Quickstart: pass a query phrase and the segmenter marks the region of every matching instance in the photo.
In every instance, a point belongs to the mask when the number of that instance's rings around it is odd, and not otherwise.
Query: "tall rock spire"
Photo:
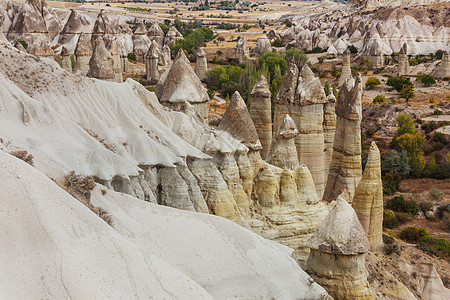
[[[345,50],[343,57],[343,66],[340,78],[339,79],[338,86],[341,87],[348,78],[352,76],[351,71],[350,53],[349,49]]]
[[[398,73],[399,77],[400,76],[409,74],[409,62],[407,54],[407,45],[405,42],[399,52]]]
[[[381,176],[381,172],[380,153],[375,142],[373,140],[369,150],[367,163],[361,180],[358,185],[353,200],[352,205],[365,231],[368,238],[371,251],[376,251],[382,243],[383,202],[383,190]]]
[[[250,106],[249,111],[259,137],[262,146],[261,155],[262,159],[266,159],[270,152],[272,140],[272,129],[271,106],[271,97],[272,95],[269,89],[267,81],[265,77],[261,74],[260,78],[254,86],[250,94]]]
[[[195,72],[200,80],[202,80],[206,79],[206,72],[208,69],[208,65],[206,53],[204,51],[202,47],[200,47],[198,53],[197,51],[196,59]]]
[[[160,56],[160,52],[159,47],[156,41],[152,41],[150,46],[146,55],[146,65],[145,63],[146,69],[146,74],[147,80],[158,80],[160,75],[158,69],[158,61]]]
[[[361,128],[362,110],[361,106],[362,88],[362,83],[361,76],[358,76],[356,81],[352,78],[347,79],[339,92],[336,107],[336,113],[337,117],[332,159],[325,190],[323,200],[331,202],[341,196],[351,204],[357,186],[362,176],[361,153]]]
[[[450,56],[448,52],[449,51],[444,51],[440,64],[438,65],[436,70],[434,74],[435,75],[442,78],[446,77],[450,77]]]

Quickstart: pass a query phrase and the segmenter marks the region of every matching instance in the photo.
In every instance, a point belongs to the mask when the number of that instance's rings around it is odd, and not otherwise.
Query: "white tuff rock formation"
[[[208,71],[208,65],[206,53],[204,51],[202,47],[200,47],[199,50],[196,55],[196,59],[195,72],[199,79],[201,80],[205,80],[206,78],[206,71]]]
[[[235,56],[239,64],[241,64],[244,62],[245,58],[250,56],[249,53],[249,48],[245,35],[241,37],[237,43],[235,49]]]
[[[404,43],[399,53],[398,70],[398,75],[400,76],[409,74],[409,62],[407,52],[407,45],[408,44]]]

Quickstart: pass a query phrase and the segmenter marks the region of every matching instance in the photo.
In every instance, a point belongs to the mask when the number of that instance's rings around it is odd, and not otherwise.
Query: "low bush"
[[[128,53],[127,57],[129,61],[135,62],[136,61],[136,57],[135,53]]]
[[[387,100],[386,99],[384,95],[378,95],[374,97],[373,102],[374,104],[379,103],[383,103]]]
[[[426,215],[426,212],[430,211],[432,209],[433,205],[433,203],[431,202],[421,202],[420,204],[420,208],[422,212]]]
[[[422,228],[410,227],[406,227],[400,231],[399,237],[403,240],[410,243],[418,243],[420,239],[428,235],[428,231]]]
[[[442,115],[443,113],[441,110],[437,109],[436,108],[433,112],[434,115]]]
[[[390,228],[390,229],[398,227],[400,224],[400,223],[397,219],[395,213],[391,210],[384,210],[383,213],[383,227]]]
[[[419,209],[418,205],[416,201],[412,199],[406,201],[402,195],[401,196],[397,196],[392,198],[387,201],[385,207],[392,210],[396,212],[400,212],[407,213],[413,216],[417,215],[419,211]]]
[[[419,248],[424,251],[431,254],[436,256],[441,257],[448,261],[450,260],[450,244],[449,240],[436,238],[428,235],[424,235],[419,241]]]
[[[430,197],[434,200],[438,201],[442,198],[443,194],[444,193],[440,191],[440,190],[436,188],[432,188],[429,192]]]
[[[435,79],[431,76],[427,74],[422,74],[418,76],[417,75],[417,80],[418,80],[427,86],[431,86],[431,85],[436,83]]]
[[[383,184],[383,194],[386,195],[394,195],[399,189],[401,180],[401,176],[397,174],[387,173],[383,178],[382,182]]]
[[[429,122],[427,122],[421,125],[421,129],[424,130],[427,134],[435,130],[440,127],[439,124],[433,121]]]

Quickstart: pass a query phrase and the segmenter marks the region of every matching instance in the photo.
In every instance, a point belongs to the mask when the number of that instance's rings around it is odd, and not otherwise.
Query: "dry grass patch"
[[[29,164],[29,165],[34,166],[33,157],[33,155],[28,153],[27,151],[22,150],[20,151],[14,151],[10,153],[12,155],[24,161]]]
[[[91,192],[95,187],[95,182],[93,176],[84,176],[76,174],[74,170],[64,177],[64,189],[75,198],[82,203],[107,223],[111,226],[113,226],[113,219],[111,215],[105,210],[101,207],[97,207],[90,203]]]

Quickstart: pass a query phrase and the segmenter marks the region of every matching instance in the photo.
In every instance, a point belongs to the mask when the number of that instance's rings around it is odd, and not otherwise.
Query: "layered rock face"
[[[437,76],[442,77],[450,77],[450,56],[448,51],[444,51],[441,61],[437,67],[437,68],[434,74]]]
[[[113,59],[111,55],[104,45],[103,40],[100,39],[94,49],[93,54],[89,62],[89,68],[88,76],[104,80],[110,81],[114,81],[114,63]]]
[[[161,49],[163,47],[164,41],[164,33],[159,24],[155,22],[150,27],[147,33],[147,35],[151,41],[155,41]]]
[[[185,103],[189,103],[193,105],[202,118],[206,120],[208,116],[208,105],[209,97],[205,89],[202,85],[199,79],[192,68],[187,58],[182,50],[180,50],[165,78],[162,76],[156,88],[156,93],[160,102],[176,110],[184,110]]]
[[[136,60],[139,62],[144,62],[145,60],[145,56],[147,53],[151,43],[151,41],[147,35],[146,36],[147,31],[145,26],[142,22],[137,28],[134,33],[133,38],[133,51],[136,56]]]
[[[259,79],[253,88],[250,94],[250,104],[249,111],[257,132],[260,141],[262,146],[261,155],[262,159],[266,159],[269,155],[271,149],[272,139],[272,127],[271,104],[271,97],[272,95],[269,89],[267,81],[265,77],[262,74]]]
[[[70,57],[70,54],[66,47],[62,47],[61,54],[62,59],[61,63],[61,67],[65,70],[69,72],[72,72],[72,65]]]
[[[343,56],[343,66],[340,78],[339,77],[338,87],[341,87],[347,79],[351,77],[352,76],[351,71],[350,52],[348,49],[346,49]]]
[[[272,51],[272,47],[270,41],[266,35],[264,34],[258,38],[257,42],[253,50],[254,53],[263,53],[267,51]]]
[[[159,59],[160,55],[160,52],[159,47],[156,41],[152,41],[145,58],[146,60],[145,66],[146,72],[146,76],[147,80],[158,80],[160,75],[159,73],[158,66]]]
[[[49,42],[42,42],[40,43],[34,43],[30,45],[27,49],[28,53],[37,57],[52,59],[54,59],[54,52],[48,43]]]
[[[382,243],[382,233],[383,211],[383,190],[381,178],[381,166],[380,153],[374,141],[372,143],[369,150],[367,163],[361,180],[356,189],[352,204],[353,209],[354,209],[365,232],[369,242],[370,251],[378,251]]]
[[[324,106],[328,102],[324,91],[319,79],[315,77],[309,67],[305,65],[300,72],[295,64],[290,64],[275,99],[274,124],[274,132],[277,132],[281,122],[285,115],[289,114],[295,122],[300,133],[295,139],[298,156],[300,164],[305,164],[311,172],[319,197],[322,197],[325,184],[325,152],[324,115]]]
[[[249,47],[246,39],[245,36],[242,36],[239,40],[235,48],[235,56],[237,60],[240,64],[244,62],[244,58],[250,56],[249,53]]]
[[[272,152],[266,161],[269,163],[280,168],[292,170],[296,168],[299,164],[297,152],[295,144],[294,138],[299,135],[296,125],[292,118],[287,114],[283,120],[280,126],[276,135],[276,141]]]
[[[89,70],[89,61],[93,53],[91,43],[88,37],[85,33],[81,33],[79,38],[77,44],[75,51],[76,62],[77,70],[80,70],[83,75],[87,74]]]
[[[309,245],[311,250],[307,263],[307,271],[315,281],[325,288],[334,299],[373,299],[366,274],[364,254],[368,252],[369,248],[369,242],[355,212],[349,204],[343,198],[339,197],[335,206],[330,212],[326,218],[321,222],[316,231],[309,241]]]
[[[359,75],[356,80],[352,78],[347,79],[339,92],[335,110],[337,115],[335,135],[332,158],[325,190],[322,200],[330,202],[336,200],[338,196],[342,196],[347,202],[351,203],[357,187],[362,176],[361,153],[361,127],[362,111],[361,107],[362,87],[361,77]]]
[[[409,74],[409,62],[407,54],[407,45],[408,44],[404,43],[399,53],[398,70],[398,75],[400,76]]]
[[[206,53],[204,51],[202,47],[201,46],[198,52],[197,51],[196,59],[195,72],[199,79],[202,80],[206,79],[206,72],[208,69],[208,65]]]

